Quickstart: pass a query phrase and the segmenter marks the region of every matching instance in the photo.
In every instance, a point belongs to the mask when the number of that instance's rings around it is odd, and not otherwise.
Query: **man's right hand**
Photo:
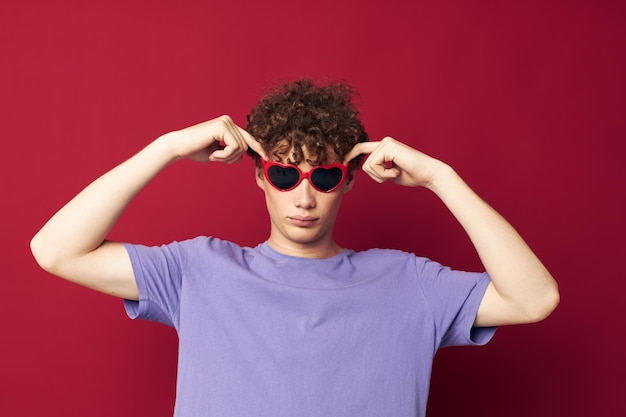
[[[229,116],[226,115],[176,131],[164,135],[160,139],[168,142],[176,159],[185,158],[201,162],[213,161],[217,162],[232,163],[239,161],[248,148],[251,148],[265,159],[266,155],[259,142],[241,127],[237,126]]]

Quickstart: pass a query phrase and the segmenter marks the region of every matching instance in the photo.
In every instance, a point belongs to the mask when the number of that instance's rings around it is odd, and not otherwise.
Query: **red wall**
[[[389,134],[452,164],[474,188],[516,226],[559,280],[563,300],[557,311],[542,324],[502,329],[487,347],[442,350],[435,361],[429,416],[583,416],[624,415],[625,368],[623,331],[625,202],[624,150],[626,81],[625,7],[618,1],[343,1],[292,2],[288,1],[106,1],[13,1],[0,7],[2,178],[2,312],[0,398],[0,416],[170,416],[174,398],[177,337],[171,329],[151,323],[127,320],[120,301],[58,280],[37,268],[27,247],[31,237],[49,216],[85,185],[162,133],[228,113],[240,124],[269,80],[307,76],[349,80],[361,91],[363,120],[373,140]],[[208,233],[251,246],[266,238],[269,229],[261,194],[254,184],[250,160],[233,166],[180,163],[167,170],[137,198],[112,234],[115,239],[153,244]],[[461,230],[434,196],[425,191],[376,184],[363,175],[346,199],[337,232],[339,243],[352,248],[393,247],[424,255],[458,268],[479,269],[477,257]]]

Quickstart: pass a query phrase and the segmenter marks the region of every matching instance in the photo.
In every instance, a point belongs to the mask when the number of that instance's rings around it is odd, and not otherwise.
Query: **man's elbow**
[[[50,245],[46,244],[40,234],[36,234],[30,241],[30,249],[33,256],[38,265],[44,270],[53,274],[57,271],[59,262],[58,257]]]
[[[552,288],[544,291],[535,301],[530,309],[526,313],[527,318],[526,323],[534,323],[542,321],[552,314],[552,313],[557,307],[560,302],[560,294],[556,282]]]

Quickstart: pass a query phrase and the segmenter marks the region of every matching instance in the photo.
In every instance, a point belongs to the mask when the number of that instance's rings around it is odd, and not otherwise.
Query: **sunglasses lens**
[[[338,185],[342,181],[343,173],[341,169],[337,167],[333,167],[329,168],[315,168],[311,174],[311,181],[315,187],[322,191],[328,191],[332,189]]]
[[[291,188],[295,186],[298,182],[299,178],[299,173],[295,168],[291,167],[285,167],[274,165],[267,170],[268,178],[272,183],[273,185],[282,190],[286,190]]]

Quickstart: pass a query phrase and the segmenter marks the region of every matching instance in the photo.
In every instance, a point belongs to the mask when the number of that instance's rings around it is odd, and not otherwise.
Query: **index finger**
[[[254,151],[262,158],[266,161],[269,160],[261,144],[250,134],[245,130],[240,128],[240,131],[249,148],[250,148]]]
[[[343,164],[348,164],[352,160],[360,155],[365,154],[370,154],[379,146],[379,142],[362,142],[357,144],[344,156]]]

